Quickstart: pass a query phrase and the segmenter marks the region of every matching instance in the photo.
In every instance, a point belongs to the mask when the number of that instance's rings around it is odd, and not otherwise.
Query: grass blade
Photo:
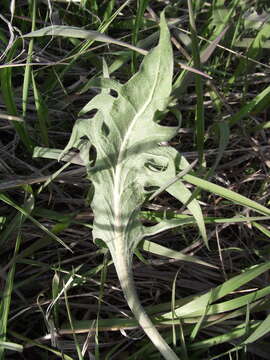
[[[27,65],[25,67],[24,78],[23,83],[22,104],[22,115],[25,119],[26,113],[28,100],[29,88],[31,80],[31,66],[28,64],[32,62],[32,55],[34,47],[34,39],[30,39],[28,49],[27,61]],[[34,0],[30,0],[29,6],[30,8],[30,12],[32,20],[32,24],[31,31],[35,31],[36,17],[36,1]]]
[[[40,94],[36,85],[35,78],[33,72],[31,72],[32,79],[32,83],[34,94],[35,103],[36,107],[39,125],[39,130],[41,135],[41,139],[44,146],[49,146],[49,141],[47,125],[48,121],[48,109],[45,103]]]
[[[48,230],[45,226],[40,223],[29,214],[28,211],[21,207],[15,203],[5,195],[0,193],[0,200],[1,200],[5,203],[11,206],[20,212],[42,230],[48,235],[58,242],[64,247],[71,252],[73,251],[57,236]]]
[[[204,155],[203,157],[204,143],[204,120],[203,87],[202,80],[201,76],[195,74],[195,85],[197,98],[195,118],[196,134],[197,148],[198,152],[198,156],[200,167],[204,166],[203,165],[203,161]],[[188,0],[188,6],[190,27],[191,33],[192,53],[194,66],[197,70],[201,70],[201,66],[200,53],[198,43],[197,33],[191,0]]]
[[[0,70],[1,92],[8,114],[17,118],[19,117],[16,104],[15,98],[14,96],[15,92],[12,85],[12,79],[13,67],[5,67]],[[16,121],[10,120],[22,142],[28,151],[28,152],[32,153],[33,147],[33,143],[26,129],[25,122]],[[16,42],[9,51],[7,58],[7,62],[11,61],[15,55],[16,51]]]
[[[137,52],[143,55],[146,55],[146,51],[137,47],[119,40],[114,39],[102,33],[97,31],[85,30],[80,28],[68,26],[60,25],[54,25],[47,27],[31,32],[22,36],[26,38],[29,37],[33,38],[37,37],[52,36],[58,36],[70,38],[78,38],[88,40],[101,42],[118,45],[122,47],[125,47],[129,49]]]
[[[256,341],[267,334],[270,330],[270,314],[266,317],[267,318],[260,323],[260,324],[254,331],[244,342],[245,345],[250,344]]]
[[[192,184],[197,186],[202,189],[203,189],[212,193],[214,193],[235,203],[244,206],[248,207],[253,210],[268,216],[270,215],[270,209],[244,196],[220,186],[199,178],[188,174],[184,176],[184,180],[185,180]]]
[[[13,289],[14,281],[16,266],[16,261],[11,262],[10,270],[9,270],[0,304],[0,342],[6,342],[7,325],[8,323],[11,301],[11,298],[13,293]],[[15,248],[13,254],[13,259],[16,259],[20,248],[22,238],[21,237],[21,233],[20,228],[22,224],[26,218],[22,213],[17,214],[18,226],[18,235],[17,233]],[[24,210],[29,213],[33,210],[34,204],[34,198],[31,192],[25,200],[23,207]],[[5,352],[6,346],[0,346],[0,359],[4,360],[5,356]],[[19,349],[19,347],[16,348]]]
[[[213,289],[209,292],[175,310],[178,317],[182,318],[186,316],[196,316],[196,314],[200,314],[205,308],[205,304],[208,299],[212,303],[223,297],[241,286],[245,284],[269,269],[270,267],[270,263],[266,263],[254,266],[253,268],[247,270],[243,273],[228,280],[221,285]],[[172,318],[172,313],[168,313],[162,316],[164,319],[168,319]]]
[[[147,240],[143,240],[142,244],[139,247],[146,251],[158,255],[171,258],[194,263],[202,265],[209,267],[213,267],[215,268],[216,267],[212,265],[199,259],[194,256],[189,256],[173,250],[163,246]]]

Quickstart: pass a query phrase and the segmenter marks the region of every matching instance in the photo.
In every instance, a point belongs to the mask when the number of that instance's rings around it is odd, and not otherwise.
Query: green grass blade
[[[0,200],[1,200],[5,203],[11,206],[20,212],[30,220],[37,226],[56,241],[58,242],[64,247],[71,252],[73,251],[57,236],[50,231],[43,225],[40,223],[29,214],[28,211],[21,207],[15,203],[5,195],[0,193]]]
[[[25,119],[27,109],[28,99],[29,90],[31,79],[31,66],[28,64],[25,67],[23,86],[22,101],[22,115]],[[34,0],[30,0],[29,6],[30,8],[30,12],[32,20],[32,24],[31,31],[35,31],[36,17],[36,1]],[[27,59],[27,63],[32,63],[32,55],[34,47],[34,40],[32,37],[29,42]]]
[[[181,320],[176,318],[176,322],[174,315],[175,315],[174,311],[175,307],[176,295],[176,284],[178,275],[180,271],[180,269],[179,269],[176,274],[174,278],[172,289],[172,293],[171,310],[173,316],[172,321],[172,341],[175,348],[176,346],[177,339],[176,334],[176,328],[177,322],[179,322],[180,338],[182,356],[181,359],[186,360],[188,360],[188,356],[187,347],[185,339],[185,333],[184,333],[182,325]]]
[[[148,252],[158,255],[171,258],[194,263],[202,265],[209,267],[214,267],[215,269],[215,266],[203,261],[196,257],[183,254],[181,252],[173,250],[163,246],[147,240],[143,240],[141,244],[140,243],[140,248]]]
[[[49,146],[48,127],[47,129],[48,117],[48,109],[36,85],[35,77],[34,76],[33,72],[31,72],[31,76],[34,95],[35,103],[37,114],[39,126],[39,129],[43,145],[48,146]]]
[[[60,25],[53,25],[48,27],[47,27],[31,32],[27,34],[23,35],[23,37],[32,37],[30,38],[49,36],[58,36],[70,38],[76,38],[88,40],[93,41],[103,42],[105,43],[118,45],[122,47],[125,47],[129,49],[137,52],[141,54],[146,55],[146,51],[137,47],[119,40],[114,39],[102,33],[97,31],[85,30],[80,28],[68,26]]]
[[[193,344],[189,345],[189,350],[195,351],[204,349],[207,350],[213,346],[216,345],[224,343],[229,343],[233,341],[233,340],[241,337],[245,335],[246,334],[246,330],[244,325],[243,325],[236,327],[231,331],[221,335],[211,337],[211,338],[193,343]],[[249,325],[251,330],[255,330],[258,328],[259,324],[258,322],[254,324]]]
[[[2,230],[1,232],[0,243],[1,247],[5,248],[6,243],[12,234],[12,233],[16,233],[20,225],[21,221],[20,216],[19,217],[17,213],[10,222],[7,225],[7,221],[5,221],[5,225],[6,225],[3,230],[1,228],[0,230]]]
[[[212,11],[210,19],[210,22],[208,26],[213,32],[212,34],[212,38],[215,38],[218,34],[224,30],[224,27],[228,26],[228,24],[232,23],[236,8],[237,8],[239,1],[240,0],[236,0],[232,1],[227,5],[224,4],[224,0],[216,0],[216,1],[212,3]]]
[[[5,67],[0,70],[1,94],[2,94],[3,100],[7,110],[8,114],[15,117],[18,117],[18,113],[15,98],[15,92],[12,83],[13,67]],[[33,147],[33,143],[27,131],[25,123],[26,122],[14,121],[11,120],[11,122],[19,136],[22,142],[28,151],[28,152],[32,153]],[[10,49],[6,60],[7,62],[12,61],[13,57],[15,57],[17,44],[16,46],[16,42],[11,49]]]
[[[14,331],[10,331],[10,334],[16,338],[20,340],[25,342],[28,345],[34,346],[39,348],[39,349],[47,351],[43,353],[45,353],[45,356],[47,352],[56,356],[58,358],[62,360],[75,360],[75,358],[71,357],[70,356],[65,354],[63,351],[59,351],[52,348],[39,342],[28,338]]]
[[[184,176],[184,180],[185,180],[192,184],[197,186],[202,189],[212,193],[214,193],[235,203],[240,205],[245,206],[253,210],[268,216],[270,215],[270,209],[248,198],[233,191],[226,189],[225,188],[194,176],[188,174]]]
[[[149,0],[137,0],[137,8],[134,25],[132,33],[132,43],[135,47],[137,44],[138,40],[138,36],[141,25],[143,21],[143,17],[145,10],[148,5]],[[134,74],[137,69],[137,58],[136,53],[134,53],[132,59],[132,74],[133,72]]]
[[[6,341],[7,328],[8,322],[11,303],[11,299],[13,292],[14,281],[16,266],[16,261],[12,261],[10,267],[10,269],[8,273],[4,289],[3,294],[0,299],[0,341]],[[13,259],[15,259],[19,251],[21,243],[22,238],[21,237],[21,233],[20,228],[22,224],[25,220],[25,216],[21,213],[17,214],[18,224],[18,233],[16,239],[15,248],[13,254]],[[33,210],[34,204],[34,198],[30,190],[30,194],[27,194],[27,198],[25,200],[23,207],[24,210],[29,213]],[[4,360],[5,352],[5,346],[0,346],[0,359]]]
[[[189,83],[190,83],[193,78],[193,73],[189,71],[185,70],[183,70],[175,80],[173,86],[173,95],[177,96],[178,97],[182,97],[185,92]],[[209,59],[212,55],[214,51],[219,44],[219,43],[225,35],[228,29],[228,27],[226,27],[222,32],[218,34],[216,38],[201,52],[200,57],[200,62],[201,64],[205,64]],[[190,66],[194,65],[191,61]]]
[[[103,19],[105,22],[112,16],[114,5],[115,7],[115,0],[110,0],[107,5],[106,8],[105,12],[104,10],[104,15]]]
[[[132,33],[132,42],[135,47],[138,41],[138,36],[141,25],[143,21],[143,16],[149,1],[150,0],[138,0],[137,3],[137,8],[134,25]]]
[[[203,88],[202,79],[200,75],[195,74],[195,86],[197,99],[196,108],[195,118],[196,134],[196,138],[198,154],[199,162],[201,168],[203,164],[204,136],[204,130],[205,126],[204,123],[204,119]],[[190,28],[191,32],[192,54],[194,66],[197,70],[201,70],[201,64],[199,47],[198,42],[197,33],[191,0],[188,0],[188,5]]]
[[[254,109],[259,108],[259,110],[262,110],[260,105],[268,106],[270,97],[270,86],[268,86],[261,92],[257,95],[249,102],[243,106],[242,106],[240,110],[229,119],[229,122],[230,126],[234,125],[241,120],[246,116],[250,116],[249,115]]]
[[[58,317],[59,311],[59,305],[57,302],[57,297],[61,290],[60,289],[60,277],[59,272],[55,271],[55,273],[52,280],[52,285],[51,289],[52,295],[52,303],[54,304],[53,309],[53,321],[57,329],[58,327],[59,329],[59,315]]]
[[[176,344],[176,333],[174,319],[175,300],[176,296],[176,283],[177,279],[180,269],[179,269],[175,275],[172,286],[172,293],[171,310],[173,323],[172,324],[172,338],[173,338],[172,342],[175,348]]]
[[[262,49],[265,42],[269,37],[270,27],[270,21],[268,20],[269,21],[265,22],[250,45],[246,55],[247,58],[256,59],[259,55]],[[250,70],[252,63],[247,61],[246,59],[242,58],[239,63],[239,64],[232,77],[229,81],[229,83],[234,83],[239,76],[245,72],[247,72]]]
[[[247,283],[264,272],[270,268],[270,262],[255,266],[247,270],[241,274],[236,276],[225,282],[221,285],[213,289],[209,292],[175,310],[178,317],[183,317],[190,316],[199,311],[201,312],[205,307],[205,301],[209,299],[211,303],[216,301],[221,298],[243,285]],[[171,312],[163,315],[163,319],[170,319],[172,316]]]
[[[19,352],[23,352],[23,346],[19,344],[11,342],[4,341],[0,341],[0,349],[2,348],[6,350],[14,351]]]
[[[201,315],[199,320],[195,325],[190,335],[190,338],[191,342],[195,342],[194,341],[197,336],[199,331],[202,326],[204,320],[208,311],[210,303],[212,300],[212,293],[210,289],[210,292],[209,297],[205,297],[205,301],[204,308]]]
[[[96,324],[95,343],[96,343],[95,356],[97,360],[100,359],[100,355],[99,336],[99,320],[102,316],[102,310],[101,308],[103,300],[104,294],[104,289],[107,276],[107,268],[109,263],[108,260],[108,254],[107,251],[104,255],[100,278],[100,289],[98,299],[98,309],[96,319]]]
[[[15,270],[16,266],[14,262],[11,266],[10,270],[7,277],[5,287],[3,292],[3,296],[1,297],[0,310],[0,341],[6,342],[7,327],[11,302],[11,298],[13,291],[13,287],[15,274]],[[17,255],[20,247],[21,241],[21,235],[19,232],[16,239],[16,243],[14,253],[14,258]],[[3,360],[5,359],[5,347],[0,346],[0,359]]]
[[[270,232],[267,228],[256,222],[253,222],[252,225],[257,228],[260,232],[267,236],[269,239],[270,241]]]
[[[270,330],[270,314],[266,317],[267,318],[260,323],[260,324],[254,331],[244,342],[245,345],[250,344],[256,341],[267,334]]]
[[[64,284],[64,292],[65,304],[69,321],[70,325],[71,325],[72,333],[76,350],[78,358],[78,360],[83,360],[83,357],[79,342],[78,341],[75,331],[74,332],[73,321],[71,311],[68,299],[67,293],[66,284]]]
[[[218,122],[219,136],[219,144],[218,153],[214,164],[210,170],[207,175],[207,178],[211,177],[214,173],[224,154],[224,152],[229,142],[230,130],[228,124],[225,122],[220,122],[219,124]]]
[[[263,289],[252,292],[250,294],[239,296],[237,298],[219,303],[218,304],[210,305],[206,315],[209,315],[220,314],[231,311],[241,308],[245,308],[247,304],[255,303],[257,301],[263,298],[264,298],[270,294],[270,286],[268,286],[264,288]]]

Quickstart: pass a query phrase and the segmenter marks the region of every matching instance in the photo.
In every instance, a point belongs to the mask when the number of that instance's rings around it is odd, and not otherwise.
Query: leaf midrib
[[[116,164],[114,175],[113,200],[114,218],[115,216],[114,227],[114,239],[116,242],[118,247],[117,248],[120,254],[124,254],[124,239],[122,239],[123,235],[123,231],[121,231],[121,203],[120,199],[121,199],[122,188],[121,175],[123,167],[124,161],[124,154],[127,148],[127,145],[129,141],[130,135],[134,127],[138,120],[152,101],[155,91],[157,84],[158,79],[160,72],[160,56],[159,58],[158,65],[158,69],[152,89],[151,93],[148,99],[145,103],[141,110],[135,115],[124,137],[122,144],[121,144]]]

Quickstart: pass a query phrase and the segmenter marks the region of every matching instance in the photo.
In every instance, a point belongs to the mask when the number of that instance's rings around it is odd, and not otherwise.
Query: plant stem
[[[156,329],[154,325],[146,313],[140,302],[134,282],[133,276],[130,264],[126,254],[118,254],[113,258],[114,262],[117,273],[124,295],[129,306],[131,310],[138,322],[152,342],[166,360],[181,360],[174,352]]]

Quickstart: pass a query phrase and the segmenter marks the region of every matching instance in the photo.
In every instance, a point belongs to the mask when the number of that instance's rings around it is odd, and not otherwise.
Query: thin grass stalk
[[[78,340],[74,329],[72,316],[71,311],[69,304],[67,292],[67,288],[66,284],[63,284],[64,294],[65,301],[65,305],[67,310],[67,313],[70,325],[71,325],[73,338],[77,354],[79,360],[83,360],[83,357],[79,342]]]
[[[148,0],[137,0],[137,10],[136,14],[135,21],[132,33],[132,43],[135,47],[138,41],[138,36],[141,25],[143,20],[143,16],[145,11],[148,4]],[[132,66],[131,72],[134,73],[136,72],[137,66],[137,57],[138,55],[134,52],[133,51],[132,58],[132,63],[131,68]]]
[[[6,336],[8,324],[9,314],[11,302],[11,299],[13,291],[14,278],[15,276],[16,262],[13,262],[7,277],[5,288],[3,294],[2,300],[0,306],[0,341],[6,341]],[[16,238],[16,242],[13,257],[15,259],[18,254],[21,242],[21,234],[20,229]],[[5,360],[5,348],[0,345],[0,360]],[[21,213],[20,218],[20,222],[23,222],[24,217]]]
[[[12,81],[13,67],[5,67],[0,70],[1,92],[4,104],[5,104],[8,115],[12,115],[13,116],[18,117],[18,112],[15,100],[15,92],[12,85]],[[17,134],[28,151],[32,154],[33,144],[25,125],[25,122],[11,121],[11,122],[15,129]],[[13,44],[13,45],[9,51],[6,59],[6,63],[12,62],[12,60],[15,56],[16,50],[18,45],[18,41]]]
[[[204,116],[203,93],[203,86],[201,76],[195,73],[195,86],[197,98],[196,111],[195,115],[196,137],[196,141],[198,153],[199,163],[200,167],[202,167],[204,158],[203,154],[204,148],[204,133],[205,129],[204,120]],[[194,66],[197,70],[201,70],[200,52],[199,51],[197,32],[195,22],[192,5],[192,1],[188,0],[189,19],[190,25],[192,45],[192,53]]]
[[[25,67],[23,86],[22,101],[22,109],[23,117],[27,116],[26,115],[28,99],[30,83],[31,83],[31,65],[28,64],[32,62],[32,57],[34,45],[34,38],[30,38],[29,42],[27,60],[27,64]],[[30,0],[30,4],[29,5],[32,21],[31,31],[35,31],[36,15],[36,0]]]

